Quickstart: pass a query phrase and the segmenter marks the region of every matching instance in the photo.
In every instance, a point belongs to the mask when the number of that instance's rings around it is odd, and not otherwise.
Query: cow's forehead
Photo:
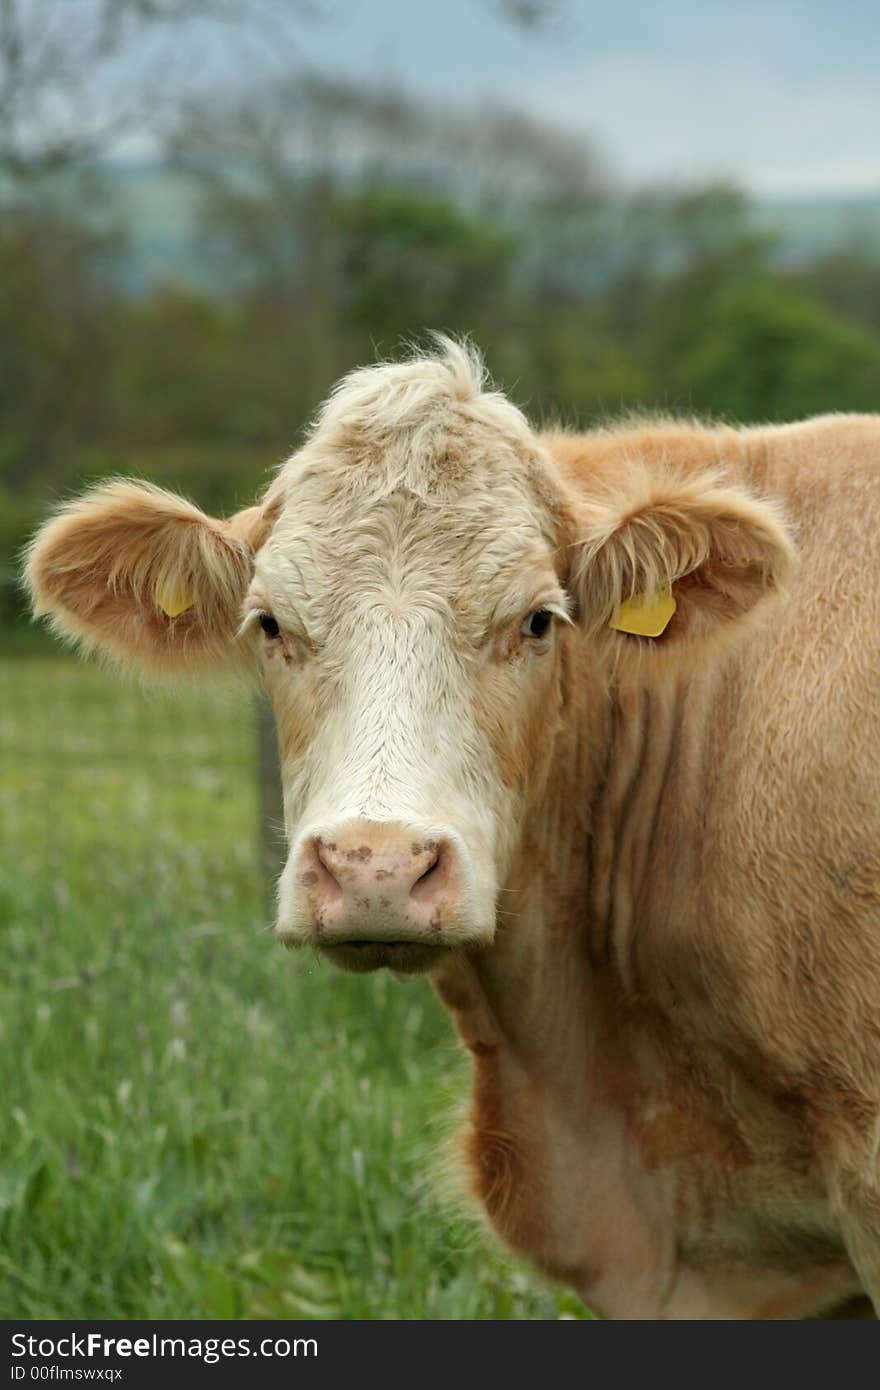
[[[271,590],[272,600],[320,599],[392,582],[402,591],[431,591],[448,603],[493,607],[499,592],[521,576],[526,586],[541,573],[552,573],[558,529],[549,468],[538,441],[520,412],[500,394],[481,390],[468,359],[453,357],[366,370],[345,382],[324,409],[307,444],[284,465],[272,489],[275,518],[272,532],[258,559],[256,585]]]
[[[344,605],[351,613],[375,600],[435,601],[439,608],[488,616],[509,593],[512,603],[527,602],[532,589],[550,584],[555,576],[555,546],[548,519],[520,478],[499,478],[494,487],[464,480],[441,498],[421,496],[402,485],[385,493],[328,488],[325,480],[310,473],[292,486],[268,539],[258,555],[254,583],[269,605],[307,607],[315,614]]]

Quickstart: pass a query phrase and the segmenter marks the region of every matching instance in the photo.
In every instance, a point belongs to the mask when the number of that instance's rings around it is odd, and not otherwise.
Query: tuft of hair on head
[[[381,495],[404,488],[427,500],[435,497],[466,468],[489,456],[497,459],[505,449],[532,460],[540,451],[534,433],[520,409],[491,384],[480,352],[471,341],[433,332],[425,345],[411,347],[410,356],[356,369],[339,381],[319,411],[303,449],[287,463],[316,468],[353,465],[345,485],[358,489],[378,488]]]
[[[448,374],[450,392],[455,398],[461,400],[473,400],[492,386],[482,352],[466,334],[457,339],[441,330],[430,330],[427,335],[435,350],[433,356],[426,359],[438,362]],[[417,361],[425,357],[415,343],[412,347],[410,360]]]
[[[495,398],[495,393],[487,392],[488,375],[482,356],[476,346],[468,339],[455,339],[441,332],[432,332],[428,336],[434,350],[428,351],[410,343],[410,355],[400,360],[388,360],[355,369],[338,382],[318,412],[312,430],[313,435],[339,431],[354,432],[363,438],[383,438],[418,426],[431,411]],[[511,412],[516,408],[500,396]]]

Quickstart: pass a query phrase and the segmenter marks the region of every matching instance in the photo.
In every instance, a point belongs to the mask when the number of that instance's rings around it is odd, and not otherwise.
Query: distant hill
[[[60,199],[90,226],[121,232],[124,248],[120,257],[120,275],[125,289],[138,296],[160,281],[177,281],[209,293],[228,292],[241,286],[244,274],[238,264],[225,262],[216,246],[207,243],[201,225],[201,185],[196,175],[175,167],[152,163],[104,165],[93,177],[90,192],[63,191]],[[880,189],[876,195],[753,201],[752,210],[755,228],[779,238],[778,259],[785,264],[798,264],[849,243],[872,249],[880,258]]]
[[[756,201],[753,206],[753,216],[757,227],[777,235],[781,242],[781,255],[785,260],[804,261],[844,245],[856,244],[872,251],[880,259],[880,190],[874,195]]]

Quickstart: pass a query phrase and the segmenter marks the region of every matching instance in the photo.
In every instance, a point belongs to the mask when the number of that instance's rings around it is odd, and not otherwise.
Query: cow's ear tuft
[[[773,502],[762,500],[713,471],[687,476],[656,472],[647,465],[632,465],[604,495],[582,504],[571,581],[582,621],[597,634],[605,633],[623,663],[629,655],[674,650],[682,654],[742,630],[784,586],[794,564],[794,545],[780,509]]]
[[[101,649],[124,663],[157,670],[182,670],[227,655],[233,645],[253,567],[253,552],[246,527],[210,518],[189,502],[156,486],[119,480],[102,485],[65,506],[39,530],[28,550],[24,577],[31,594],[35,616],[46,616],[59,634],[86,647]]]

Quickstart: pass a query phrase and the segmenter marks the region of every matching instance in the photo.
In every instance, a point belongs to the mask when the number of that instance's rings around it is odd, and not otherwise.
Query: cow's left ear
[[[629,467],[606,493],[581,507],[570,583],[583,621],[596,632],[605,631],[623,658],[627,650],[643,655],[651,648],[688,648],[734,633],[783,587],[796,559],[792,538],[779,508],[710,471],[690,476],[658,474],[645,464]]]

